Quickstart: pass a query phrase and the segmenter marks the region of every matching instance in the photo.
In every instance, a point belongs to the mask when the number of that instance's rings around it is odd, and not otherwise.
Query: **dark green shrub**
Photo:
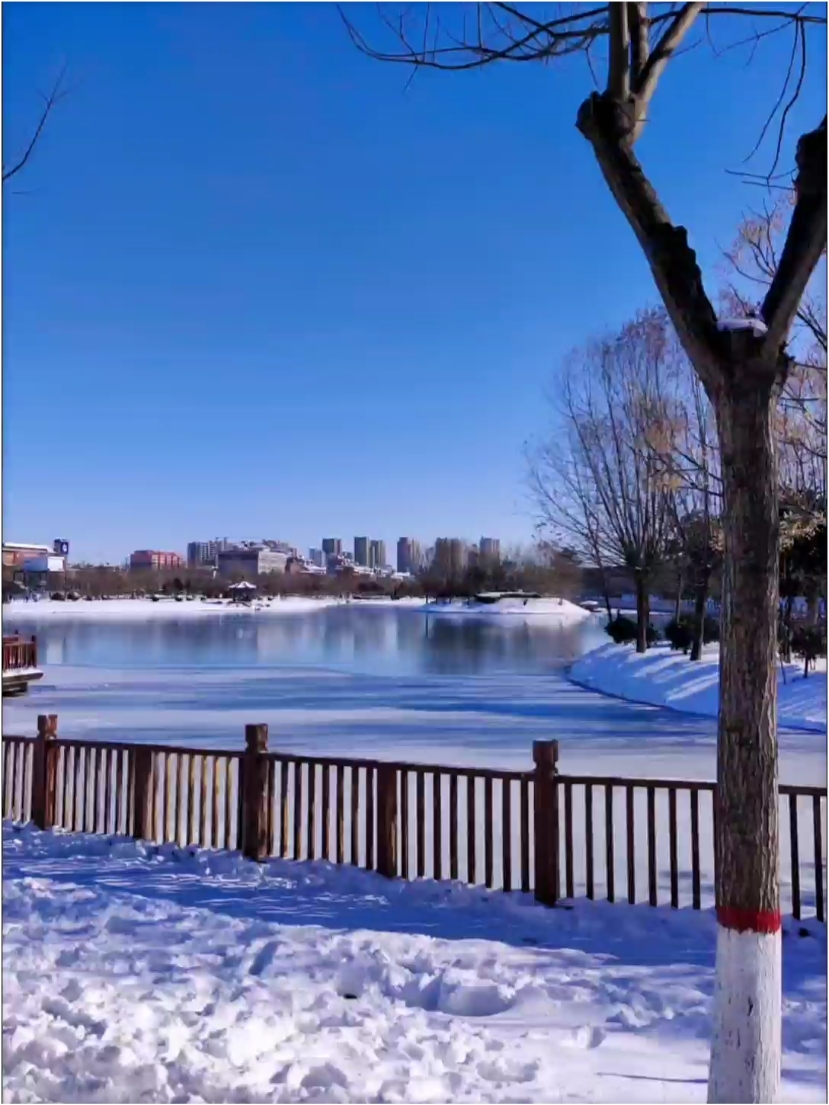
[[[693,629],[691,623],[686,619],[678,619],[674,618],[665,626],[664,635],[672,650],[677,650],[687,653],[693,642]]]
[[[705,644],[720,641],[720,624],[718,619],[710,616],[706,615],[704,619],[703,628],[703,641]]]
[[[616,644],[624,644],[636,642],[637,638],[637,621],[620,615],[609,621],[605,628],[606,632]],[[649,624],[647,628],[647,644],[651,647],[659,638],[659,634],[653,625]]]
[[[826,656],[827,650],[827,634],[825,625],[796,625],[793,629],[791,635],[791,644],[792,652],[804,660],[804,676],[808,675],[809,668],[818,657]]]

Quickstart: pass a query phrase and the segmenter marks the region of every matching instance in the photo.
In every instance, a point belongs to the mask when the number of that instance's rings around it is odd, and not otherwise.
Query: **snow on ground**
[[[585,655],[569,669],[570,680],[580,686],[636,703],[660,706],[700,716],[716,718],[718,713],[719,649],[717,645],[706,646],[700,661],[692,662],[683,653],[670,650],[666,643],[662,642],[643,655],[637,654],[632,646],[607,645]],[[827,717],[827,684],[826,661],[822,660],[817,670],[804,679],[802,664],[788,664],[784,673],[778,669],[778,717],[780,725],[789,728],[825,733]]]
[[[275,861],[261,867],[229,854],[159,848],[118,839],[48,834],[4,824],[3,946],[4,1100],[16,1102],[260,1102],[704,1102],[715,929],[712,915],[596,903],[548,912],[520,895],[500,895],[450,884],[389,882],[357,870]],[[784,940],[783,1101],[826,1101],[826,929],[802,925],[788,928]]]
[[[424,611],[430,614],[488,618],[532,616],[545,618],[556,624],[574,625],[588,620],[595,615],[583,608],[564,599],[558,598],[504,598],[494,603],[470,603],[465,600],[431,603],[423,607]]]
[[[176,620],[224,615],[250,615],[252,610],[263,615],[297,613],[306,614],[340,602],[336,598],[291,596],[284,598],[275,598],[271,601],[255,600],[253,606],[232,603],[228,600],[186,601],[178,602],[171,598],[161,600],[122,598],[106,600],[68,602],[45,599],[30,602],[18,600],[3,605],[3,617],[6,633],[13,632],[20,625],[30,626],[34,623],[57,619],[79,621],[108,619],[113,621],[170,619]]]

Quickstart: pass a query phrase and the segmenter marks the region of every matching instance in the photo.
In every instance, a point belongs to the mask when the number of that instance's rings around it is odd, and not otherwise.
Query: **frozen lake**
[[[20,631],[37,633],[45,677],[25,698],[3,702],[6,733],[33,733],[37,713],[58,713],[60,734],[220,747],[240,747],[246,722],[268,723],[271,748],[463,765],[529,767],[533,739],[560,739],[562,771],[648,775],[652,777],[714,778],[715,770],[715,722],[617,701],[571,686],[563,675],[567,663],[606,640],[599,620],[565,628],[539,616],[487,620],[430,616],[412,608],[349,606],[280,615],[237,614],[204,618],[94,619],[70,616],[39,622],[30,607]],[[825,776],[825,737],[786,732],[781,735],[781,779],[805,784]],[[15,627],[14,608],[6,613],[7,631]]]

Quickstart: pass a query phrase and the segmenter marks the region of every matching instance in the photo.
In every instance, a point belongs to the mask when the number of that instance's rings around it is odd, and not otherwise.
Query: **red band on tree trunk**
[[[733,907],[717,907],[716,913],[718,922],[722,927],[739,932],[749,932],[771,934],[780,930],[782,922],[782,914],[778,911],[760,911],[746,910]]]

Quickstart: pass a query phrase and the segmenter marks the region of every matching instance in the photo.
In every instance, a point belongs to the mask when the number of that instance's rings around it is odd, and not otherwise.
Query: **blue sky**
[[[38,94],[66,62],[74,90],[57,110],[30,167],[3,196],[4,534],[9,541],[71,539],[73,559],[120,560],[136,547],[182,549],[190,538],[268,536],[316,546],[323,535],[432,538],[438,534],[528,540],[533,526],[523,482],[522,444],[545,428],[544,389],[567,350],[656,300],[649,272],[573,120],[592,80],[581,58],[556,67],[500,66],[473,74],[421,74],[406,89],[407,71],[370,62],[351,47],[334,7],[326,4],[20,4],[3,5],[4,162],[24,143],[38,111]],[[669,66],[638,152],[675,220],[687,225],[710,280],[743,208],[761,197],[727,173],[749,153],[791,47],[782,39],[768,41],[748,68],[740,50],[715,60],[703,44]],[[816,125],[825,108],[825,52],[816,37],[805,94],[792,114],[791,138]],[[374,5],[354,5],[351,12],[368,29],[375,25]]]

